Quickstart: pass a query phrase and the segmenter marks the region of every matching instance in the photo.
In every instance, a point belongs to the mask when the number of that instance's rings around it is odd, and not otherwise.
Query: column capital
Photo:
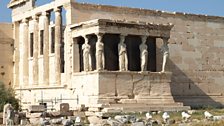
[[[90,35],[83,35],[82,37],[84,38],[86,44],[87,42],[88,44],[89,36]]]
[[[34,21],[37,21],[38,17],[37,15],[33,15],[32,18]]]
[[[142,43],[146,43],[148,36],[144,35],[141,36],[142,42]]]
[[[28,24],[29,20],[27,18],[23,18],[25,19],[22,19],[22,23],[27,24]]]
[[[163,37],[161,38],[163,41],[163,43],[168,43],[169,38],[167,37]]]
[[[41,16],[48,16],[49,14],[50,13],[45,11],[41,13]]]
[[[120,33],[120,36],[124,36],[125,37],[129,35],[127,34],[122,33],[121,35]]]
[[[97,39],[98,39],[97,42],[101,42],[103,37],[104,33],[96,33]]]
[[[125,34],[120,34],[120,43],[124,43],[125,39],[127,35]]]
[[[60,13],[62,9],[60,7],[56,7],[55,9],[54,7],[54,12],[59,12]]]

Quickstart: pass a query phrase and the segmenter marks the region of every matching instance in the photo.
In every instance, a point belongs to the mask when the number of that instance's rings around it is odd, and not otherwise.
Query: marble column
[[[163,57],[162,70],[161,72],[165,72],[166,64],[167,64],[167,60],[169,55],[169,51],[168,42],[169,38],[162,38],[163,40],[163,44],[161,48],[161,50]]]
[[[61,53],[60,55],[61,51],[61,47],[62,33],[62,21],[61,12],[61,8],[56,8],[54,9],[55,13],[55,75],[56,85],[60,85],[61,83],[61,55],[60,57]]]
[[[146,43],[147,41],[147,36],[141,36],[142,43],[141,43],[139,47],[140,51],[141,66],[141,71],[147,71],[148,61],[148,47]]]
[[[96,43],[96,70],[102,70],[105,68],[105,64],[104,49],[104,44],[102,40],[103,36],[103,34],[99,33],[97,35],[97,39],[98,39]]]
[[[28,33],[29,35],[28,28],[28,21],[29,20],[25,19],[21,22],[23,22],[23,85],[26,86],[28,85],[29,81],[29,70],[28,55],[29,57],[28,51],[29,53],[28,48],[29,50],[28,45]]]
[[[42,13],[43,18],[44,32],[44,45],[43,49],[44,47],[43,54],[43,66],[44,67],[43,71],[44,69],[43,73],[44,85],[49,85],[49,13],[45,12]]]
[[[38,49],[39,51],[38,46],[38,25],[37,16],[33,16],[32,19],[33,17],[33,28],[34,26],[33,31],[33,37],[34,41],[33,45],[34,43],[33,48],[33,85],[38,85]]]
[[[126,35],[120,35],[120,43],[118,44],[118,48],[119,62],[119,70],[122,71],[127,71],[128,69],[128,64],[127,51],[126,46],[125,42],[124,44]]]
[[[14,36],[14,51],[13,60],[15,64],[14,63],[14,68],[13,73],[14,73],[13,77],[14,79],[13,78],[14,87],[17,88],[20,86],[19,75],[19,71],[20,71],[19,67],[20,57],[19,45],[20,33],[19,28],[20,30],[20,24],[21,23],[17,22],[12,23],[14,24],[14,34],[13,32]]]

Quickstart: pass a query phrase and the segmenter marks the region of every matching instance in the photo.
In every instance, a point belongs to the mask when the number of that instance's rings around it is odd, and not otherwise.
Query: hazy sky
[[[157,10],[161,10],[173,12],[173,11],[178,12],[182,12],[200,14],[213,15],[220,16],[224,16],[224,0],[75,0],[78,2],[83,2],[101,4],[111,5],[122,6],[132,7],[139,8],[143,8]],[[7,9],[7,5],[10,0],[0,0],[0,22],[11,22],[11,10]],[[40,5],[48,2],[53,0],[36,0],[39,2],[36,4]]]

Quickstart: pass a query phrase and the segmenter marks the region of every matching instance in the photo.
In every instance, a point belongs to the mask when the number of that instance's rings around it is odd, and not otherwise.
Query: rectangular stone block
[[[99,81],[99,95],[105,97],[114,97],[115,95],[115,90],[116,90],[115,88],[116,84],[115,80],[116,82],[116,76],[115,74],[111,74],[103,73],[101,74],[100,72]]]
[[[134,89],[133,91],[134,95],[141,95],[146,96],[148,95],[149,97],[151,88],[151,83],[149,79],[149,76],[138,75],[134,75],[133,78],[134,78],[133,82],[134,80],[133,85],[134,83]]]
[[[117,95],[120,96],[127,96],[132,95],[133,85],[132,79],[133,81],[133,79],[131,75],[127,74],[119,74],[118,76],[117,74],[116,83],[116,87]]]
[[[64,113],[62,112],[68,112],[69,110],[69,104],[67,103],[61,103],[60,106],[60,112]]]
[[[28,111],[32,113],[33,112],[44,112],[46,109],[44,105],[31,105],[28,107]]]

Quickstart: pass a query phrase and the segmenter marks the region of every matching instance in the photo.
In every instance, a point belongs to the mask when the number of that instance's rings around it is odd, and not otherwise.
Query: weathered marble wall
[[[0,81],[4,83],[4,84],[8,86],[13,84],[13,51],[13,25],[10,23],[0,23],[0,51],[1,49],[0,58],[1,56],[0,63]]]

